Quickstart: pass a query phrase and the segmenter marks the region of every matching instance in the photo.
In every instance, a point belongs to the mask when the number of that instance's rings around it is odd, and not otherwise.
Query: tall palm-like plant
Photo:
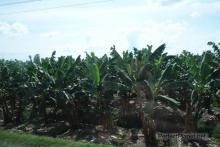
[[[114,98],[113,94],[117,92],[109,87],[110,86],[105,83],[112,78],[112,64],[107,55],[105,55],[100,58],[97,57],[92,53],[87,55],[85,59],[85,74],[87,78],[91,81],[90,84],[90,91],[91,97],[95,98],[95,99],[97,103],[97,109],[98,113],[100,116],[100,121],[106,129],[111,128],[113,124],[111,108],[111,103]]]
[[[0,82],[1,80],[0,86],[0,90],[1,106],[3,110],[4,116],[4,123],[6,124],[10,122],[17,124],[21,123],[22,115],[22,109],[24,108],[23,104],[25,96],[25,92],[24,91],[26,86],[25,83],[27,79],[27,77],[25,65],[23,62],[15,60],[16,61],[7,61],[1,60],[0,63]]]
[[[148,46],[148,49],[138,50],[134,48],[134,53],[130,52],[124,52],[122,58],[113,47],[111,54],[113,59],[115,63],[114,67],[116,72],[115,76],[119,78],[115,81],[115,87],[118,87],[119,95],[125,104],[123,103],[125,111],[129,98],[133,98],[137,97],[137,102],[139,109],[139,113],[143,128],[144,128],[144,132],[146,139],[146,144],[154,144],[156,141],[155,135],[156,131],[155,130],[155,126],[152,115],[153,112],[154,98],[155,97],[162,99],[171,103],[178,105],[178,102],[173,99],[166,96],[159,96],[160,92],[159,86],[160,87],[162,83],[167,77],[168,67],[165,66],[171,57],[167,57],[163,52],[165,48],[165,44],[160,46],[153,52],[151,52],[151,46]],[[142,107],[145,102],[145,108]]]

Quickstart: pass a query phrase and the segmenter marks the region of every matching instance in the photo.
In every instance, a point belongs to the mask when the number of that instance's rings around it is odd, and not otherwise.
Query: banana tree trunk
[[[4,120],[2,121],[4,121],[4,125],[5,125],[10,122],[12,122],[12,117],[7,104],[6,99],[3,99],[3,107],[2,105],[3,112],[3,116]]]
[[[153,112],[154,100],[151,88],[148,82],[146,81],[142,82],[137,83],[138,87],[137,86],[138,93],[138,97],[139,113],[140,119],[142,123],[143,132],[144,136],[145,142],[146,147],[157,147],[158,145],[156,137],[156,128],[155,123],[152,117]],[[143,109],[143,105],[145,101],[145,105]],[[145,107],[145,111],[144,109]]]
[[[107,130],[112,128],[113,124],[112,117],[110,112],[103,112],[102,117],[101,124],[102,124],[104,129]]]
[[[195,125],[192,113],[190,101],[188,99],[186,102],[186,109],[185,124],[185,132],[191,132],[195,131]]]
[[[111,129],[113,126],[113,122],[111,112],[111,108],[108,106],[110,105],[109,102],[108,103],[106,99],[104,100],[99,102],[100,108],[100,110],[99,110],[101,113],[101,123],[103,126],[105,130]]]
[[[79,111],[78,111],[80,107],[79,108],[80,103],[76,102],[71,103],[70,105],[70,103],[66,105],[65,105],[61,108],[64,108],[65,115],[65,119],[69,122],[72,130],[73,130],[79,127],[80,122]]]
[[[140,114],[140,116],[142,121],[143,135],[144,133],[145,146],[148,147],[157,147],[158,145],[156,137],[156,128],[154,120],[149,117],[145,116],[144,112],[142,111]]]
[[[18,106],[17,111],[16,118],[15,122],[16,121],[15,123],[17,124],[21,123],[22,107],[22,103],[21,98],[18,98]]]

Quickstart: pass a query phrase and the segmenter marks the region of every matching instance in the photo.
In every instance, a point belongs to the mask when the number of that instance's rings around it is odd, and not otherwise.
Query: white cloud
[[[219,0],[146,0],[148,3],[149,1],[155,3],[159,3],[160,5],[167,6],[180,3],[189,4],[193,4],[198,3],[196,4],[201,3],[212,3],[219,2]]]
[[[166,42],[171,53],[175,53],[183,49],[192,49],[194,52],[200,43],[205,43],[210,40],[217,40],[219,35],[212,32],[212,28],[217,28],[216,24],[213,23],[213,27],[208,26],[209,23],[200,24],[189,17],[199,17],[199,19],[209,20],[208,23],[217,18],[206,17],[218,13],[220,9],[220,1],[200,0],[147,0],[142,2],[133,2],[132,4],[124,2],[117,3],[116,1],[107,7],[92,7],[68,8],[51,10],[46,13],[44,12],[25,13],[17,15],[0,16],[0,20],[16,20],[20,22],[28,22],[33,30],[21,44],[21,40],[19,37],[19,42],[13,41],[13,45],[22,44],[20,48],[24,48],[25,44],[31,44],[27,48],[35,48],[33,53],[35,53],[42,49],[42,55],[47,50],[48,54],[52,52],[50,49],[56,50],[63,54],[84,54],[85,51],[93,51],[98,54],[106,53],[113,44],[115,45],[119,52],[134,47],[141,48],[149,44],[156,46]],[[8,23],[4,24],[0,22],[0,34],[8,34],[8,32],[15,32],[10,29],[13,25]],[[3,41],[5,45],[9,46],[12,44],[10,38],[7,44]],[[15,25],[15,30],[19,30],[19,25]],[[203,35],[204,39],[197,39]],[[208,37],[209,33],[213,36]],[[23,31],[15,31],[19,33]]]
[[[201,16],[200,15],[200,13],[198,11],[194,11],[190,13],[190,16],[194,18],[197,17]]]
[[[181,38],[185,32],[187,32],[189,25],[187,22],[183,21],[181,22],[169,20],[158,22],[160,21],[154,21],[150,20],[152,21],[147,21],[141,26],[139,26],[129,27],[123,30],[122,29],[122,34],[126,34],[127,42],[129,44],[128,48],[135,47],[143,47],[147,45],[148,44],[155,44],[160,45],[158,44],[164,43],[173,44],[179,40],[181,40]]]
[[[142,48],[146,46],[147,44],[151,44],[156,46],[165,43],[169,44],[176,45],[176,42],[180,42],[182,39],[183,35],[188,31],[189,27],[190,26],[188,22],[182,21],[180,22],[171,20],[161,21],[157,21],[149,20],[140,25],[138,24],[133,24],[125,26],[117,26],[104,31],[99,29],[96,29],[89,31],[88,30],[81,32],[77,38],[81,38],[81,40],[86,40],[84,41],[86,42],[81,42],[81,45],[79,45],[79,48],[89,51],[94,50],[97,54],[107,53],[112,45],[116,45],[117,50],[120,52],[127,49],[132,49],[133,47]],[[73,48],[75,44],[80,44],[76,42],[76,43],[70,47],[69,45],[69,48]],[[83,39],[82,36],[88,36]]]
[[[14,23],[0,22],[0,34],[11,36],[23,35],[24,34],[28,33],[28,27],[22,23],[16,22]]]
[[[63,33],[59,31],[51,31],[53,32],[48,32],[40,34],[41,37],[45,37],[49,38],[58,37],[62,35],[63,35]]]
[[[154,0],[154,2],[157,2],[161,4],[162,5],[167,6],[165,5],[170,5],[180,2],[182,2],[182,0]]]
[[[218,11],[220,10],[220,1],[218,0],[146,0],[145,3],[148,8],[154,12],[158,12],[159,11],[163,15],[169,12],[173,12],[176,15],[193,12],[193,11],[197,11],[200,15],[204,13]]]

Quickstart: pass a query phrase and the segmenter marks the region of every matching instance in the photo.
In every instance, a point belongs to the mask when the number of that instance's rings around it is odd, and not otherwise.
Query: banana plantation
[[[144,146],[151,147],[171,145],[173,140],[158,140],[158,133],[207,133],[209,140],[195,139],[182,140],[188,145],[194,146],[198,145],[203,146],[209,144],[210,138],[219,141],[220,135],[220,43],[208,42],[208,50],[198,55],[185,51],[178,55],[170,55],[166,52],[166,48],[165,44],[155,48],[149,45],[145,48],[128,50],[119,55],[114,45],[110,50],[110,54],[98,57],[93,53],[86,53],[85,58],[68,56],[63,56],[57,57],[55,50],[50,57],[42,58],[38,54],[25,61],[0,59],[0,117],[3,129],[14,129],[35,134],[52,136],[57,137],[67,137],[77,140],[82,140],[119,146],[129,146],[129,143],[138,144],[138,142],[142,142]]]

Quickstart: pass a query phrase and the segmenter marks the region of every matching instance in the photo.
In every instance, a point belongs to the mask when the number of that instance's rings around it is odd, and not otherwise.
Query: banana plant
[[[17,124],[21,123],[22,115],[22,110],[24,107],[23,103],[25,96],[24,92],[25,84],[27,77],[25,66],[26,65],[22,62],[17,60],[13,61],[7,61],[1,60],[0,63],[0,82],[1,80],[0,86],[0,90],[1,106],[3,110],[4,114],[4,123],[6,124],[10,122]]]
[[[100,118],[100,123],[103,124],[104,128],[107,129],[111,128],[113,124],[111,110],[112,110],[111,105],[111,103],[114,97],[113,95],[115,92],[114,90],[109,88],[110,87],[106,85],[107,79],[108,79],[112,77],[111,72],[111,62],[107,56],[108,55],[105,55],[100,58],[96,57],[93,52],[90,54],[86,53],[85,64],[84,73],[88,79],[90,84],[89,91],[91,95],[91,96],[96,102],[97,114],[99,114]]]
[[[146,134],[146,141],[152,140],[151,144],[155,139],[155,128],[151,128],[154,126],[152,113],[153,113],[154,98],[161,99],[172,104],[179,105],[179,102],[174,99],[164,95],[160,95],[160,87],[164,81],[168,78],[168,74],[171,67],[170,65],[165,66],[173,57],[168,57],[163,53],[165,48],[165,43],[157,48],[154,52],[151,52],[152,46],[148,46],[148,49],[139,50],[135,49],[133,53],[131,52],[124,52],[122,58],[113,46],[111,54],[113,60],[115,64],[114,68],[116,72],[115,71],[115,76],[118,77],[114,82],[114,86],[112,87],[117,87],[119,96],[121,97],[124,102],[123,106],[126,106],[122,109],[128,109],[125,104],[129,101],[129,98],[133,98],[137,97],[139,108],[139,114],[141,118],[144,129],[148,129],[152,130],[151,133],[144,131],[149,133]],[[143,109],[142,105],[145,100],[147,102],[147,106]],[[144,113],[144,109],[147,109]],[[153,137],[154,140],[152,141]]]

